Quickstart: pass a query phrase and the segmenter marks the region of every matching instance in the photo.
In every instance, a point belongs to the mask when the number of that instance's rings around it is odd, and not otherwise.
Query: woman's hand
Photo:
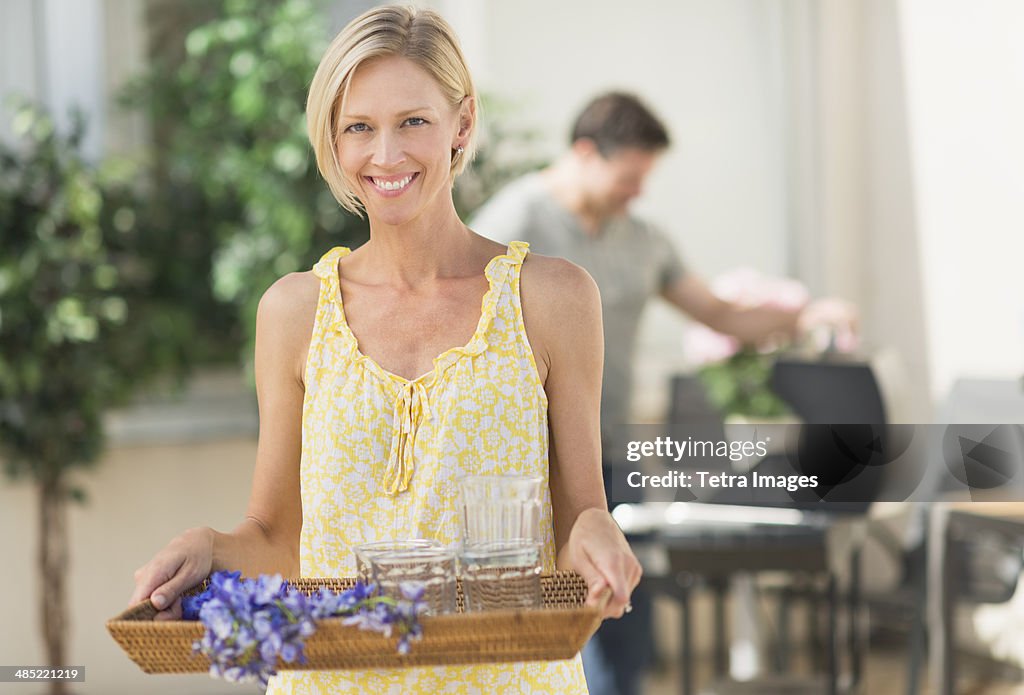
[[[174,539],[147,563],[134,572],[135,588],[128,605],[134,605],[150,598],[158,611],[155,620],[176,620],[181,618],[181,594],[202,582],[211,572],[213,561],[213,545],[215,533],[211,528],[192,528]]]
[[[572,528],[565,550],[567,565],[584,577],[588,585],[587,605],[597,605],[599,597],[606,587],[611,587],[612,595],[604,610],[603,617],[621,617],[627,609],[632,591],[640,581],[642,569],[621,531],[609,513],[596,507],[582,511]]]

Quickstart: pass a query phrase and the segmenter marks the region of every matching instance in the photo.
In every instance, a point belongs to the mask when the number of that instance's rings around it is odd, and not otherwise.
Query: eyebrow
[[[400,112],[396,116],[400,118],[414,113],[427,111],[432,112],[435,110],[429,106],[422,106]],[[341,118],[349,120],[372,120],[372,117],[366,115],[354,114],[342,114]]]

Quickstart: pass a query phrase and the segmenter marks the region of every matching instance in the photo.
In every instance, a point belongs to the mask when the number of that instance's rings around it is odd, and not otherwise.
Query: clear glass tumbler
[[[482,611],[508,609],[529,609],[541,607],[541,543],[527,540],[510,540],[477,543],[463,546],[459,555],[460,572],[466,611]]]
[[[400,550],[375,554],[370,559],[373,581],[377,583],[382,594],[397,599],[403,598],[402,586],[408,584],[417,585],[423,588],[423,599],[427,606],[427,614],[436,615],[456,612],[457,599],[456,576],[456,555],[454,550],[438,547]]]
[[[442,548],[441,543],[435,540],[427,539],[407,539],[405,540],[389,540],[365,543],[355,546],[354,551],[356,562],[357,579],[368,585],[373,580],[371,560],[375,555],[421,549]]]
[[[541,541],[539,525],[543,479],[539,476],[505,475],[472,475],[459,479],[462,543],[467,546],[500,541]]]

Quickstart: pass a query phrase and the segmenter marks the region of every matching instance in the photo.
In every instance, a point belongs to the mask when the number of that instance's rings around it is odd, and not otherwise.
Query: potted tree
[[[78,151],[86,124],[77,115],[69,133],[60,134],[47,114],[29,104],[16,105],[12,128],[20,141],[14,146],[0,145],[0,451],[5,474],[31,483],[38,493],[38,569],[41,592],[40,618],[47,665],[67,665],[67,627],[66,580],[70,559],[67,522],[68,504],[85,499],[76,474],[94,464],[103,450],[103,413],[123,400],[146,379],[180,363],[181,346],[188,343],[188,325],[147,320],[161,301],[152,291],[154,260],[140,250],[140,232],[131,186],[131,171],[122,166],[92,167]],[[53,681],[50,693],[64,693],[65,684]]]

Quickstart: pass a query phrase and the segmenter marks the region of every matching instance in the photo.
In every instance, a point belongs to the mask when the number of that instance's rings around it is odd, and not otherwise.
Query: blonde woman
[[[229,534],[199,527],[179,535],[136,573],[133,603],[150,597],[166,619],[180,615],[180,594],[218,568],[295,576],[353,576],[352,547],[366,541],[418,537],[457,542],[456,478],[471,473],[535,474],[547,480],[542,526],[545,570],[574,569],[587,578],[592,602],[606,586],[614,590],[605,617],[621,616],[642,571],[607,510],[600,470],[599,406],[603,344],[599,295],[589,274],[566,261],[529,254],[526,244],[501,245],[475,234],[458,217],[452,199],[452,183],[473,156],[477,116],[476,92],[454,33],[443,19],[430,10],[385,5],[351,21],[328,48],[313,79],[307,103],[308,130],[321,172],[342,206],[368,216],[371,240],[355,251],[333,248],[309,271],[280,278],[263,296],[257,315],[256,374],[261,426],[254,482],[246,520]],[[579,657],[570,661],[343,672],[287,672],[272,679],[269,693],[412,692],[587,692]]]

